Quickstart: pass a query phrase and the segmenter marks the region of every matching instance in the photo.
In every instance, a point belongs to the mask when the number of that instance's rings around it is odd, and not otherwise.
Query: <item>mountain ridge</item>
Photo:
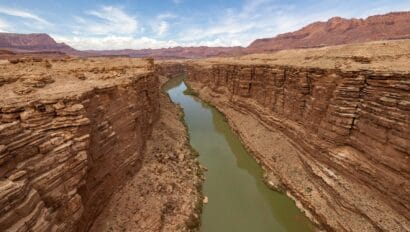
[[[278,35],[274,37],[258,39],[251,43],[247,48],[248,52],[252,53],[257,52],[275,51],[289,49],[318,47],[345,44],[367,42],[379,40],[402,39],[410,39],[410,11],[405,12],[392,12],[387,14],[370,16],[364,19],[359,19],[355,18],[347,19],[339,17],[333,17],[324,22],[322,21],[312,23],[305,26],[299,30]]]

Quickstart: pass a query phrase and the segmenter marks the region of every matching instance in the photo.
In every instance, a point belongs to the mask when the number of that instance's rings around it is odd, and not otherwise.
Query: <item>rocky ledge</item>
[[[297,203],[321,228],[331,231],[410,231],[410,160],[410,81],[410,41],[382,42],[313,49],[287,51],[270,54],[253,55],[235,58],[211,59],[187,62],[186,69],[188,82],[201,98],[211,103],[224,113],[232,127],[240,136],[246,146],[265,169],[267,183],[293,197]]]

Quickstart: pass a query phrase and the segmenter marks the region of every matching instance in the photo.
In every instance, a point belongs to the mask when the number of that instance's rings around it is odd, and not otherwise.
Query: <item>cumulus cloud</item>
[[[92,10],[85,12],[88,17],[76,16],[75,20],[78,24],[74,26],[76,33],[84,33],[90,35],[108,35],[112,34],[117,35],[124,35],[136,33],[138,30],[138,23],[137,19],[133,16],[129,15],[119,8],[111,6],[104,6],[96,10]]]
[[[12,8],[0,7],[0,14],[2,14],[21,18],[34,20],[35,22],[40,23],[44,25],[52,25],[51,23],[39,16],[28,11]]]

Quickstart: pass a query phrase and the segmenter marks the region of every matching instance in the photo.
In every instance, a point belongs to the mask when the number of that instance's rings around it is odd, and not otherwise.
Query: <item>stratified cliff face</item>
[[[386,58],[382,53],[387,51],[371,50],[372,55],[352,62],[345,60],[347,68],[341,69],[322,67],[313,63],[303,63],[275,64],[275,54],[270,55],[272,62],[253,56],[236,59],[217,59],[193,62],[187,65],[188,80],[192,87],[199,92],[200,97],[212,103],[225,114],[232,127],[237,131],[248,148],[267,171],[267,180],[269,184],[286,189],[326,230],[345,231],[410,231],[410,225],[410,165],[409,161],[410,149],[410,70],[388,70],[371,62]],[[288,59],[305,60],[309,52],[302,53],[290,53]],[[328,59],[337,49],[316,50],[323,55],[320,59]],[[405,42],[407,49],[396,52],[409,54],[410,46]],[[354,63],[359,63],[360,69],[356,67]],[[332,64],[338,66],[333,60],[328,65]]]
[[[153,70],[152,61],[121,59],[109,60],[96,59],[87,61],[81,60],[48,62],[13,61],[14,64],[1,64],[0,139],[0,231],[19,231],[60,231],[87,230],[96,216],[106,204],[109,197],[124,180],[139,170],[146,140],[149,138],[153,123],[157,120],[159,113],[159,81]]]
[[[156,61],[155,69],[155,73],[158,75],[163,76],[168,78],[172,78],[182,74],[185,73],[185,63],[184,61],[172,60],[166,60],[164,61]]]

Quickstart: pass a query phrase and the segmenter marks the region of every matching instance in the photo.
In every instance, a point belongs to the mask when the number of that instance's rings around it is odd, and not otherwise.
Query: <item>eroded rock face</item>
[[[202,205],[202,198],[201,188],[203,180],[202,169],[196,156],[189,144],[186,128],[180,120],[183,116],[181,109],[172,103],[166,93],[160,93],[160,114],[159,119],[153,128],[152,137],[147,143],[145,154],[141,169],[120,189],[114,193],[108,204],[94,222],[89,232],[114,231],[142,231],[146,232],[169,231],[195,231],[199,224]],[[164,81],[165,77],[160,79]]]
[[[170,78],[175,77],[184,73],[185,73],[185,65],[184,61],[172,60],[168,61],[157,61],[155,66],[155,70],[156,74]]]
[[[248,148],[267,170],[267,180],[278,187],[283,187],[302,204],[325,229],[339,231],[406,231],[410,229],[410,168],[409,158],[410,144],[410,96],[410,71],[375,71],[371,65],[364,69],[350,70],[330,69],[305,65],[282,65],[268,64],[254,55],[251,60],[217,59],[187,63],[187,74],[189,82],[202,98],[212,103],[226,115],[231,125],[239,134]],[[275,131],[279,131],[293,143],[293,149],[282,149],[277,140],[268,140]]]
[[[157,119],[159,111],[159,82],[151,64],[143,60],[120,59],[110,60],[97,59],[91,60],[54,61],[52,67],[38,63],[25,64],[20,63],[0,65],[2,79],[0,109],[0,230],[21,231],[60,231],[87,230],[96,216],[102,209],[113,192],[124,180],[139,170],[146,140],[150,137],[152,125]],[[19,95],[12,91],[17,87],[33,87],[35,91]],[[85,75],[87,79],[80,80],[76,72]],[[29,71],[33,76],[23,75]],[[47,72],[46,76],[40,74]]]

